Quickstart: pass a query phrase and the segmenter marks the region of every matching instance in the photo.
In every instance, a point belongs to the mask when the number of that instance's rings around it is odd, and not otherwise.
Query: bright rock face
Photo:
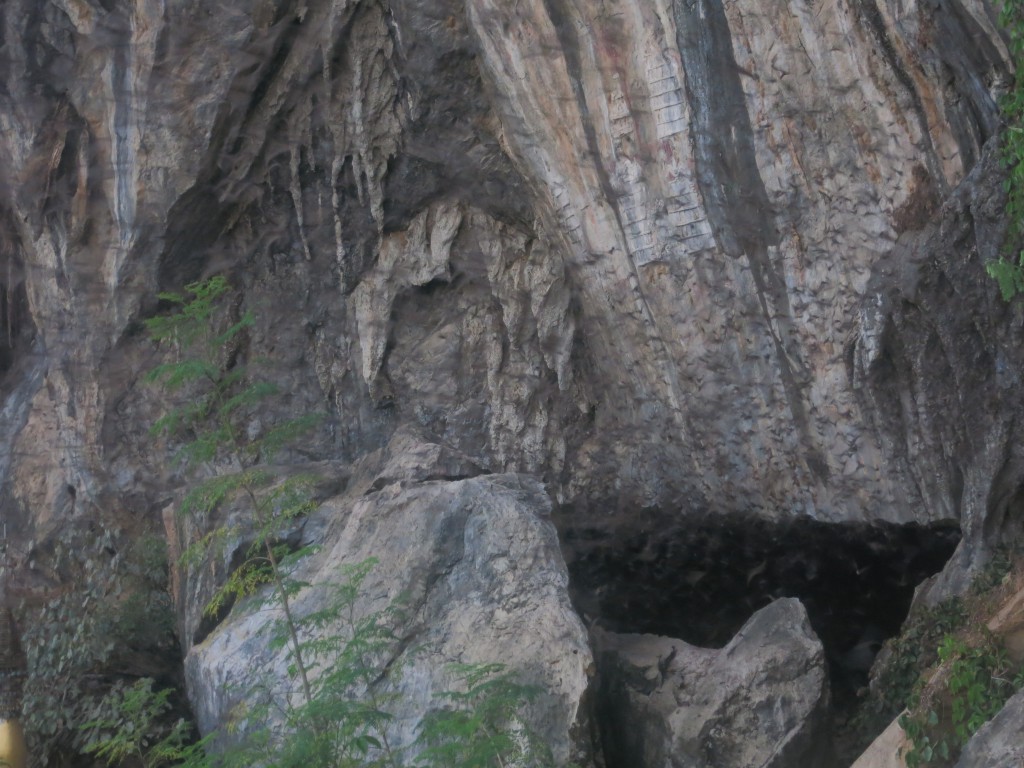
[[[696,648],[676,639],[651,635],[624,635],[596,632],[595,644],[601,657],[603,697],[611,703],[601,712],[606,756],[613,765],[666,766],[673,768],[755,768],[798,768],[836,764],[824,737],[829,698],[825,657],[821,644],[811,629],[806,612],[797,600],[786,597],[757,611],[728,645],[719,650]]]
[[[424,712],[447,703],[437,695],[455,687],[451,665],[499,663],[543,692],[530,706],[530,725],[550,745],[558,763],[586,764],[589,750],[588,711],[583,705],[592,661],[586,630],[569,602],[567,573],[550,516],[550,501],[537,481],[515,474],[480,475],[472,463],[439,447],[403,433],[359,464],[346,494],[326,500],[317,514],[300,525],[303,541],[323,548],[301,562],[293,577],[317,586],[296,593],[290,607],[297,617],[323,610],[330,599],[330,585],[340,583],[344,566],[377,559],[361,587],[354,614],[361,617],[396,605],[401,618],[387,621],[397,640],[384,658],[373,657],[374,671],[390,671],[388,690],[399,695],[385,706],[394,719],[387,738],[392,748],[404,748],[415,740]],[[279,605],[254,610],[244,606],[191,646],[185,659],[185,672],[199,727],[206,733],[228,719],[235,704],[253,704],[251,691],[269,687],[280,701],[297,690],[287,673],[290,660],[285,650],[270,647],[271,624],[280,618]],[[336,617],[330,634],[348,637],[344,614]]]
[[[204,8],[154,0],[126,10],[85,2],[27,2],[6,3],[1,157],[7,170],[2,207],[8,312],[4,470],[21,508],[45,525],[107,490],[147,498],[153,468],[135,449],[131,386],[139,364],[133,321],[152,310],[152,293],[215,270],[243,274],[248,303],[260,305],[267,334],[252,342],[279,362],[301,406],[329,406],[340,424],[322,451],[352,459],[382,444],[399,423],[412,421],[500,468],[538,473],[562,502],[699,508],[826,519],[949,519],[955,511],[923,500],[905,473],[886,464],[885,447],[854,394],[850,358],[869,273],[902,233],[919,228],[975,161],[998,123],[994,99],[1007,76],[1007,57],[989,3],[759,2],[636,0],[606,3],[560,0],[307,3],[292,9],[254,0]]]
[[[484,67],[500,96],[499,113],[511,151],[542,189],[541,200],[553,218],[592,333],[582,336],[605,371],[601,400],[618,404],[597,420],[628,434],[625,451],[677,457],[674,482],[685,482],[712,507],[847,520],[865,515],[905,520],[908,488],[888,468],[852,392],[848,362],[858,303],[873,264],[904,231],[920,227],[937,200],[961,179],[996,121],[985,83],[998,79],[1002,47],[984,5],[901,9],[866,3],[724,3],[711,1],[598,4],[538,1],[530,3],[471,3],[470,18],[481,41]],[[948,70],[936,32],[945,27],[976,31],[986,42],[973,60],[984,68],[958,96],[929,76]],[[668,477],[635,477],[645,498],[657,500]],[[956,117],[953,101],[973,105],[973,118]],[[585,439],[580,457],[603,450]]]
[[[227,274],[258,321],[236,354],[261,365],[288,396],[250,425],[253,433],[304,411],[327,412],[323,429],[286,460],[351,464],[384,446],[406,424],[468,456],[485,472],[527,474],[555,500],[558,525],[603,536],[684,524],[689,514],[747,513],[828,521],[966,521],[962,566],[1006,525],[1017,525],[1023,462],[1015,448],[1024,358],[1010,330],[1019,315],[997,303],[982,268],[1001,240],[998,167],[990,148],[987,175],[975,172],[998,127],[997,100],[1012,70],[992,2],[859,0],[256,0],[201,4],[183,0],[8,0],[0,6],[0,469],[5,488],[0,513],[24,552],[72,517],[102,518],[133,530],[153,527],[184,481],[146,431],[164,406],[139,378],[157,359],[139,324],[159,310],[155,294],[210,274]],[[905,262],[912,257],[925,273],[908,291]],[[997,397],[1000,406],[978,407],[979,392]]]

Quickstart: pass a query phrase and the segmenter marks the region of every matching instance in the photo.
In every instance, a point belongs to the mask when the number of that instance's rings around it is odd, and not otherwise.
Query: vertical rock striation
[[[184,480],[147,435],[147,426],[163,407],[138,379],[156,361],[139,322],[160,310],[155,294],[210,274],[227,273],[238,290],[232,311],[257,311],[237,359],[260,362],[288,397],[251,424],[254,434],[302,411],[327,411],[324,427],[287,461],[356,463],[409,423],[494,473],[529,473],[558,502],[560,523],[606,536],[639,528],[670,531],[694,513],[733,513],[834,522],[963,522],[960,566],[1018,523],[1022,474],[1016,429],[1021,377],[1013,334],[1020,314],[999,304],[982,271],[1002,233],[992,141],[999,128],[996,100],[1013,69],[990,0],[237,0],[222,4],[176,0],[8,0],[0,6],[0,388],[0,511],[29,569],[30,546],[73,518],[100,518],[137,531],[153,526]]]
[[[942,518],[952,511],[925,505],[903,469],[889,466],[849,375],[849,351],[871,268],[906,231],[918,229],[976,161],[998,122],[994,97],[1010,66],[988,3],[898,4],[834,0],[825,4],[551,0],[394,2],[236,3],[215,10],[153,1],[125,8],[68,2],[8,3],[4,10],[3,210],[11,340],[7,443],[54,444],[54,452],[10,462],[7,481],[37,521],[60,516],[67,485],[85,491],[74,503],[102,494],[117,453],[110,427],[138,366],[133,321],[152,309],[151,293],[213,271],[243,272],[246,291],[268,303],[265,348],[291,347],[302,357],[303,403],[331,405],[340,427],[323,450],[352,458],[380,445],[400,422],[414,420],[500,467],[539,472],[563,501],[688,506],[832,520]],[[138,457],[124,458],[121,493],[140,487]],[[287,300],[288,323],[272,307]]]
[[[876,262],[860,314],[859,330],[851,361],[857,392],[883,447],[887,466],[901,473],[917,494],[923,509],[960,521],[963,537],[952,564],[930,594],[936,599],[968,586],[972,567],[984,562],[993,546],[1013,540],[1022,530],[1021,493],[1021,451],[1019,387],[1024,377],[1024,352],[1019,337],[1021,308],[1004,303],[980,267],[998,256],[1005,231],[1005,197],[997,145],[986,146],[980,161],[922,231],[902,237],[888,255]]]
[[[937,200],[963,177],[998,122],[991,90],[1005,73],[1005,52],[986,6],[951,4],[936,12],[839,2],[812,8],[800,3],[665,2],[608,4],[556,2],[489,3],[484,0],[469,5],[511,150],[539,183],[541,199],[562,240],[585,310],[583,342],[603,367],[601,399],[620,405],[597,414],[632,453],[679,454],[674,476],[635,477],[642,500],[655,501],[675,481],[712,507],[814,516],[823,519],[909,519],[916,495],[883,461],[878,443],[856,403],[846,360],[856,326],[856,308],[874,261],[891,249],[901,231],[921,227]],[[948,54],[937,33],[954,28],[978,41],[978,50]],[[600,448],[584,438],[576,466]],[[934,79],[937,71],[953,74],[951,82]]]

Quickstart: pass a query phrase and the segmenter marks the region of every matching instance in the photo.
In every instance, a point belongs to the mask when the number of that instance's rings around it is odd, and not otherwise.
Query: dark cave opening
[[[838,708],[854,705],[856,690],[867,683],[867,671],[882,640],[897,634],[907,614],[917,585],[941,569],[960,541],[960,530],[953,525],[833,524],[807,520],[771,521],[744,515],[708,516],[667,526],[653,523],[612,536],[605,530],[572,527],[561,531],[574,601],[583,618],[613,632],[666,635],[700,647],[722,648],[754,612],[780,597],[799,597],[829,660],[834,705]]]

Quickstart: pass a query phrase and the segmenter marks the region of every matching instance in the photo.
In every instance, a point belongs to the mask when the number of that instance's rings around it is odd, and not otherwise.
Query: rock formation
[[[970,768],[974,766],[996,767],[1018,765],[1024,758],[1024,731],[1021,726],[1024,721],[1024,693],[1019,693],[1008,701],[1000,713],[976,733],[967,744],[955,768]]]
[[[537,480],[514,474],[481,475],[473,464],[404,433],[360,463],[345,494],[325,500],[315,517],[303,521],[302,539],[322,549],[304,560],[293,577],[320,586],[297,594],[291,608],[299,616],[323,609],[329,598],[331,585],[342,579],[343,567],[375,558],[381,561],[364,580],[355,612],[360,617],[400,604],[393,656],[378,662],[380,668],[399,670],[390,690],[400,695],[390,710],[396,724],[388,736],[393,748],[413,742],[425,712],[439,704],[431,696],[453,688],[451,664],[501,663],[544,693],[532,706],[535,729],[544,736],[560,765],[570,759],[582,765],[589,756],[588,710],[582,705],[592,661],[586,631],[568,600],[566,571],[550,518],[550,501]],[[185,673],[200,728],[207,732],[229,719],[231,709],[261,684],[279,688],[288,695],[288,649],[274,648],[268,628],[281,609],[239,606],[228,618],[190,647],[185,662]]]
[[[155,295],[210,274],[227,274],[237,288],[235,305],[258,316],[237,355],[263,364],[289,397],[251,426],[257,432],[301,412],[325,411],[325,424],[288,462],[350,466],[385,446],[406,424],[472,460],[482,474],[429,491],[461,500],[469,492],[507,498],[509,482],[549,496],[570,558],[639,531],[668,538],[693,515],[749,514],[772,520],[961,524],[965,539],[936,592],[955,590],[995,540],[1020,529],[1021,309],[1001,304],[983,269],[1002,241],[997,102],[1013,67],[990,0],[296,0],[196,3],[183,0],[7,0],[0,8],[0,474],[5,486],[0,511],[22,571],[37,566],[33,547],[71,519],[110,519],[132,531],[154,530],[184,481],[146,431],[162,404],[139,377],[157,361],[139,321],[162,310]],[[559,710],[568,722],[583,683],[567,676]],[[340,520],[371,500],[328,503]],[[525,526],[544,505],[535,498],[515,513]],[[196,604],[179,605],[191,643]],[[324,537],[344,536],[345,526],[325,523]],[[198,706],[210,723],[219,705]],[[548,531],[531,546],[552,547]],[[559,572],[547,556],[539,573]]]
[[[806,612],[796,599],[782,599],[757,612],[722,650],[699,649],[672,638],[644,635],[597,634],[596,645],[601,657],[603,709],[600,716],[606,756],[612,765],[647,767],[698,768],[718,766],[784,768],[830,764],[827,730],[829,693],[823,648],[808,624]]]
[[[246,302],[266,308],[252,345],[289,371],[298,403],[332,405],[338,424],[319,452],[354,457],[378,447],[402,421],[416,421],[499,468],[540,474],[563,503],[663,504],[832,520],[956,518],[955,504],[912,483],[914,469],[885,462],[884,441],[856,397],[848,366],[870,272],[904,232],[922,228],[937,205],[974,165],[998,121],[994,99],[1009,63],[987,2],[908,7],[837,1],[811,11],[799,3],[641,2],[319,2],[280,6],[255,0],[199,9],[154,1],[127,8],[69,1],[5,4],[4,219],[7,288],[6,471],[15,496],[40,527],[105,492],[118,496],[143,491],[141,460],[131,453],[137,317],[153,312],[153,292],[215,270],[244,274]],[[54,445],[42,456],[21,445]]]
[[[886,448],[887,467],[903,467],[927,508],[949,507],[949,514],[959,520],[964,537],[952,565],[932,591],[936,596],[964,586],[972,564],[984,562],[984,552],[996,544],[1013,540],[1020,533],[1020,441],[1014,427],[1020,405],[1015,389],[1024,371],[1024,351],[1019,340],[1020,310],[1002,301],[979,266],[998,256],[1004,230],[1005,195],[998,182],[1001,176],[996,146],[989,146],[967,179],[951,194],[921,233],[902,238],[875,267],[863,306],[852,363],[854,384]]]

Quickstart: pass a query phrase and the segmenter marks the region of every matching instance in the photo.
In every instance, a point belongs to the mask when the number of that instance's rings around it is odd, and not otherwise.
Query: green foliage
[[[915,689],[923,673],[938,660],[938,648],[942,638],[963,626],[966,620],[966,613],[961,599],[953,598],[917,612],[909,619],[899,635],[888,642],[888,653],[880,662],[868,695],[857,715],[857,727],[859,731],[872,736],[910,704]]]
[[[939,720],[935,710],[927,710],[921,717],[905,715],[900,718],[900,724],[911,743],[911,747],[902,755],[908,768],[918,768],[922,766],[933,766],[950,762],[955,754],[955,749],[951,747],[951,740],[937,731]]]
[[[207,764],[203,750],[204,742],[195,742],[191,737],[192,728],[185,720],[179,719],[171,724],[165,722],[171,706],[169,702],[170,690],[154,692],[152,679],[142,678],[129,687],[117,688],[108,697],[113,713],[84,724],[80,727],[90,739],[83,751],[104,760],[108,766],[119,765],[124,761],[137,759],[143,768],[158,768],[171,765],[197,767]]]
[[[889,653],[881,657],[868,697],[859,714],[863,732],[872,737],[899,712],[906,709],[899,722],[914,745],[904,757],[909,767],[951,765],[969,736],[1000,709],[1006,698],[1024,682],[1014,671],[1005,652],[991,635],[986,635],[983,642],[970,645],[960,638],[967,629],[968,612],[962,599],[955,598],[914,613],[900,635],[888,644]],[[1020,554],[1018,546],[1007,545],[999,548],[975,579],[968,594],[972,606],[980,605],[989,592],[1003,583]],[[945,669],[935,682],[926,684],[923,674],[941,662]]]
[[[202,345],[213,351],[218,350],[234,337],[242,327],[252,325],[252,317],[248,314],[232,325],[222,334],[211,334],[210,328],[219,309],[219,301],[229,292],[229,285],[225,277],[216,276],[203,281],[194,282],[185,287],[185,293],[167,292],[158,294],[158,298],[177,307],[177,311],[169,315],[155,317],[146,321],[146,327],[153,341],[160,342],[168,341],[186,348]],[[160,378],[162,366],[158,366],[151,375],[153,379]]]
[[[293,704],[290,695],[279,700],[270,695],[274,680],[249,691],[228,725],[229,732],[245,724],[273,723],[248,727],[237,744],[208,757],[203,750],[212,737],[192,746],[187,743],[188,727],[184,722],[169,724],[160,718],[166,713],[168,692],[154,693],[149,680],[108,696],[110,714],[86,725],[91,739],[87,750],[115,765],[131,756],[146,768],[169,765],[193,768],[249,768],[255,764],[275,768],[500,768],[514,765],[523,768],[547,768],[554,765],[548,748],[526,725],[522,710],[540,691],[521,684],[499,664],[452,666],[457,686],[434,697],[437,707],[422,722],[420,736],[409,753],[392,747],[388,733],[394,719],[387,708],[398,699],[385,685],[398,668],[389,661],[397,639],[391,628],[401,620],[401,608],[397,603],[364,617],[355,611],[364,578],[377,563],[372,560],[343,568],[340,583],[320,588],[324,597],[320,608],[295,620],[303,641],[300,647],[314,676],[311,700]],[[289,650],[290,628],[281,620],[269,624],[272,648]]]
[[[987,632],[979,645],[969,645],[963,640],[951,635],[945,636],[938,650],[939,660],[945,665],[947,675],[943,686],[924,695],[919,690],[911,703],[911,710],[899,720],[912,743],[912,748],[904,755],[909,768],[924,766],[945,766],[954,762],[960,750],[980,727],[998,713],[1008,698],[1024,685],[1024,672],[1011,663],[1005,649]]]
[[[940,659],[950,665],[949,690],[951,697],[951,715],[954,732],[962,746],[986,722],[996,715],[1006,701],[1024,681],[1020,672],[1014,670],[1005,650],[989,635],[984,644],[978,647],[969,647],[962,641],[948,636],[939,650]]]
[[[1024,155],[1024,0],[1004,0],[999,20],[1007,33],[1010,51],[1016,70],[1015,79],[1000,105],[1006,122],[1006,127],[1002,136],[1004,161],[1008,169],[1006,188],[1008,195],[1006,212],[1009,221],[1008,244],[1019,244],[1024,234]],[[986,268],[990,276],[996,279],[1004,300],[1008,301],[1024,291],[1024,250],[987,264]]]
[[[971,585],[971,594],[977,596],[985,593],[1001,585],[1013,569],[1015,562],[1024,556],[1024,550],[1019,542],[997,546],[989,560],[974,579]]]
[[[281,529],[291,521],[308,514],[314,507],[310,497],[313,479],[307,476],[293,476],[267,488],[262,474],[246,470],[233,477],[233,489],[244,491],[249,498],[253,529],[245,532],[250,538],[243,563],[230,574],[222,587],[216,592],[205,610],[212,617],[236,601],[254,594],[264,585],[273,584],[279,591],[275,598],[283,602],[295,594],[299,585],[292,581],[285,566],[309,552],[305,549],[295,553],[278,541]],[[227,525],[212,530],[197,542],[198,553],[191,551],[186,555],[191,561],[212,551],[222,553],[223,547],[243,532]],[[224,490],[221,485],[212,496],[221,496]],[[224,478],[214,478],[215,484]],[[200,484],[200,489],[209,484]]]
[[[248,434],[246,418],[279,391],[272,383],[253,377],[233,353],[242,345],[244,332],[253,324],[253,315],[247,311],[234,320],[224,320],[221,303],[230,289],[225,278],[216,277],[186,286],[184,294],[162,293],[159,297],[177,307],[174,313],[148,319],[145,324],[153,341],[171,347],[175,358],[157,366],[147,374],[146,381],[162,386],[169,395],[180,395],[180,404],[170,409],[151,428],[154,435],[183,440],[177,456],[191,469],[218,460],[232,462],[237,470],[255,463],[270,461],[282,448],[311,429],[320,420],[316,414],[306,414],[273,427],[258,436]],[[256,476],[242,473],[238,487],[245,487],[256,480]],[[225,330],[217,330],[222,321],[228,324]]]
[[[121,678],[127,663],[124,654],[134,651],[160,658],[176,654],[171,603],[167,590],[167,564],[160,540],[149,536],[130,547],[122,535],[98,525],[85,523],[62,528],[53,539],[36,546],[37,565],[60,574],[69,586],[37,610],[27,606],[22,610],[32,618],[24,623],[23,641],[28,662],[22,720],[30,750],[41,765],[48,765],[62,754],[75,754],[87,744],[86,735],[75,727],[80,723],[114,715],[114,702],[105,695]]]
[[[271,460],[285,445],[309,430],[319,420],[311,414],[279,424],[260,435],[254,434],[246,420],[269,397],[277,393],[276,387],[251,375],[232,353],[242,342],[242,333],[254,322],[251,312],[229,321],[226,330],[217,330],[222,321],[221,302],[230,290],[223,276],[187,285],[184,294],[164,293],[159,297],[175,306],[175,312],[146,320],[146,326],[154,342],[172,345],[176,360],[156,366],[146,379],[161,385],[170,395],[184,390],[184,402],[170,410],[154,424],[154,433],[182,440],[178,455],[193,471],[209,463],[227,464],[231,469],[196,481],[183,500],[182,514],[195,516],[200,527],[209,523],[208,518],[224,501],[240,496],[248,508],[251,531],[243,532],[251,537],[244,562],[230,574],[226,583],[214,596],[207,610],[210,615],[270,584],[285,615],[293,659],[307,703],[312,696],[308,666],[302,652],[290,601],[294,593],[279,562],[285,554],[277,539],[290,522],[312,510],[309,478],[276,479],[274,474],[256,465]],[[223,554],[217,549],[242,531],[211,524],[208,531],[188,547],[186,562],[195,563],[210,555]]]
[[[148,378],[182,401],[155,424],[154,433],[179,443],[178,455],[193,472],[203,468],[208,475],[193,482],[180,508],[202,531],[184,552],[182,566],[191,569],[212,556],[223,559],[227,545],[245,538],[244,556],[205,609],[215,615],[244,599],[249,610],[271,603],[281,616],[267,623],[271,651],[285,651],[292,689],[279,696],[281,681],[268,679],[246,692],[227,729],[235,744],[210,758],[199,747],[185,746],[186,725],[161,726],[168,693],[154,693],[148,681],[106,698],[107,715],[91,719],[89,751],[115,764],[132,756],[145,766],[186,765],[195,768],[239,768],[260,765],[269,768],[495,768],[539,768],[552,764],[549,752],[525,725],[521,710],[537,691],[519,684],[498,665],[461,666],[455,670],[460,689],[438,695],[440,705],[425,721],[413,756],[391,746],[388,732],[394,721],[388,707],[397,700],[388,683],[401,666],[393,663],[402,608],[398,602],[366,617],[356,610],[364,580],[376,562],[372,560],[343,568],[337,584],[314,587],[294,578],[294,567],[310,550],[290,551],[279,539],[292,522],[313,510],[312,478],[301,475],[281,476],[267,469],[265,462],[312,427],[318,418],[308,415],[279,424],[255,436],[245,421],[277,390],[250,375],[232,353],[252,319],[247,313],[220,332],[215,330],[223,321],[220,304],[230,288],[221,277],[187,286],[184,294],[161,294],[175,312],[146,322],[154,341],[172,345],[176,360],[157,366]],[[247,514],[243,524],[216,524],[217,510],[227,503],[241,503]],[[292,599],[302,590],[319,590],[319,609],[302,614],[295,612]]]
[[[988,275],[996,280],[1002,297],[1004,301],[1009,301],[1024,291],[1024,251],[1021,252],[1016,261],[1008,260],[1004,254],[997,259],[986,264],[986,271]]]
[[[423,747],[417,765],[426,768],[447,768],[454,765],[463,768],[487,768],[510,765],[553,766],[554,762],[548,748],[530,729],[520,715],[524,703],[533,699],[541,692],[538,688],[521,684],[499,664],[482,665],[457,665],[453,668],[460,690],[441,694],[438,698],[449,706],[429,713],[422,722],[419,742]]]
[[[364,579],[376,563],[370,560],[343,568],[338,584],[317,587],[321,594],[320,609],[293,618],[292,626],[283,618],[270,623],[271,650],[287,650],[290,676],[294,682],[298,677],[297,659],[301,657],[311,674],[310,697],[293,704],[294,697],[285,696],[283,704],[265,696],[259,701],[250,696],[235,716],[236,721],[267,722],[275,708],[281,716],[281,723],[248,732],[246,741],[231,757],[234,765],[303,766],[400,766],[399,757],[390,747],[387,730],[393,719],[386,709],[395,696],[383,691],[389,675],[398,669],[388,664],[389,652],[397,642],[392,630],[401,613],[396,603],[365,617],[355,611]],[[297,648],[291,644],[292,633],[302,638]]]

